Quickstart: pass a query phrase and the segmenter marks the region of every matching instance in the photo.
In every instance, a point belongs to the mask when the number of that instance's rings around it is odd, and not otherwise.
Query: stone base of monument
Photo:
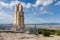
[[[24,33],[24,30],[20,29],[20,30],[13,31],[16,33]]]
[[[24,33],[24,30],[20,29],[19,33],[20,31],[20,33]]]

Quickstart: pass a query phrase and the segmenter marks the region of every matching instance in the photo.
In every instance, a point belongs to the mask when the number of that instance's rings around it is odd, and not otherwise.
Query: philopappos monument
[[[23,32],[24,30],[24,17],[23,6],[20,4],[16,4],[16,9],[15,7],[16,12],[15,10],[15,16],[14,27],[13,26],[14,31],[18,31]]]

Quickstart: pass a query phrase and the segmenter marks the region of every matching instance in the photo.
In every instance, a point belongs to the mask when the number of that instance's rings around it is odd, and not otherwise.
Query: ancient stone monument
[[[16,4],[16,8],[15,15],[14,27],[14,29],[13,27],[14,31],[18,31],[23,32],[24,30],[24,17],[23,6],[20,4]]]

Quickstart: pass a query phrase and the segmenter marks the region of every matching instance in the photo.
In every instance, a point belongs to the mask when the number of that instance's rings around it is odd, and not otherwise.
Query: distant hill
[[[46,28],[50,26],[54,28],[59,28],[60,30],[60,23],[39,23],[41,24],[36,24],[36,27],[42,28]],[[5,29],[10,30],[13,26],[13,24],[0,24],[0,30],[7,30]],[[29,26],[31,29],[31,27],[35,27],[35,24],[25,24],[25,27],[28,29]],[[38,25],[39,25],[39,26],[38,27]],[[41,25],[43,26],[40,26]],[[55,25],[55,26],[54,27],[54,25]]]
[[[7,30],[5,29],[10,30],[13,26],[13,24],[0,24],[0,30]]]
[[[60,25],[60,23],[42,23],[39,25]]]
[[[39,24],[35,24],[38,25],[60,25],[60,23],[41,23]],[[33,24],[25,24],[28,25],[35,25]]]

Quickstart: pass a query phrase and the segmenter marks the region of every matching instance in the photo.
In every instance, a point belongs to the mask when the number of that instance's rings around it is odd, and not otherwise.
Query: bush
[[[42,31],[44,31],[39,29],[38,32],[38,34],[42,34]]]
[[[50,30],[50,34],[53,35],[55,34],[55,30]]]
[[[60,30],[56,30],[55,35],[60,35]]]
[[[50,32],[48,31],[44,31],[42,32],[43,36],[50,36]]]

